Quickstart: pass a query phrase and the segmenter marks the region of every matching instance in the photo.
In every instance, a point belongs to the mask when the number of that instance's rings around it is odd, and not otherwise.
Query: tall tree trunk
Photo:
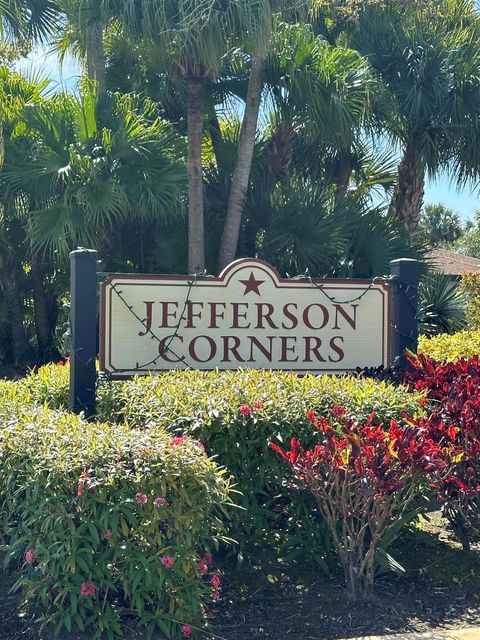
[[[406,146],[403,157],[398,169],[398,177],[394,192],[390,206],[390,213],[396,217],[402,224],[409,239],[414,240],[418,237],[421,213],[423,204],[425,181],[425,168],[423,162],[417,157],[413,148]]]
[[[51,310],[44,284],[44,275],[40,265],[36,256],[31,258],[31,271],[32,291],[34,306],[34,313],[38,350],[38,354],[40,361],[45,362],[49,361],[54,357],[53,336],[54,327],[51,321]]]
[[[97,83],[98,92],[101,97],[106,91],[106,63],[103,39],[103,25],[101,20],[96,20],[86,24],[86,42],[87,72],[89,78]]]
[[[2,276],[2,287],[7,305],[11,339],[13,356],[13,367],[23,367],[31,360],[31,350],[25,329],[24,322],[23,306],[19,292],[18,281],[14,270],[4,266]]]
[[[202,163],[202,148],[204,105],[204,81],[197,78],[188,78],[187,85],[188,119],[187,123],[188,141],[188,267],[190,273],[199,273],[205,269],[204,226],[204,209]]]
[[[220,271],[235,259],[237,248],[244,205],[248,187],[254,150],[257,126],[263,86],[262,76],[268,50],[264,49],[253,56],[244,114],[238,147],[237,161],[232,178],[227,214],[224,227],[219,251],[218,266]]]

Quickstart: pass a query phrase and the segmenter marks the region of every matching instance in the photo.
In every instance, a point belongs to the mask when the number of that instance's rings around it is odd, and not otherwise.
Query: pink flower
[[[110,540],[112,536],[112,531],[110,530],[105,530],[107,531],[103,531],[100,536],[102,540]]]
[[[251,416],[252,414],[252,410],[250,406],[246,405],[242,405],[240,408],[240,414],[243,416]]]
[[[221,584],[221,579],[218,571],[212,576],[211,581],[211,583],[214,589],[217,590],[218,590]]]
[[[95,595],[96,591],[96,588],[94,583],[93,582],[89,583],[83,582],[81,586],[80,596],[84,596],[88,596],[87,597]]]
[[[57,362],[57,365],[60,366],[64,366],[65,362],[62,360],[61,360]]]
[[[158,496],[153,500],[153,505],[156,507],[161,507],[166,505],[167,503],[166,497]]]
[[[25,559],[28,564],[32,564],[36,557],[36,554],[34,550],[32,549],[28,549],[25,554]]]
[[[203,444],[200,441],[196,440],[192,440],[191,442],[194,446],[200,450],[200,451],[205,452],[205,448]]]
[[[180,445],[184,443],[188,438],[184,435],[185,436],[176,436],[172,438],[170,442],[171,442],[172,445]]]
[[[173,565],[175,561],[175,560],[172,556],[166,555],[160,559],[160,560],[163,565],[168,569],[170,569]]]
[[[148,500],[148,498],[146,494],[141,493],[137,493],[135,496],[135,502],[143,506],[143,505],[147,504]]]
[[[256,400],[253,405],[254,408],[257,409],[262,409],[264,405],[264,404],[263,400]]]
[[[208,573],[208,565],[206,561],[202,559],[198,561],[198,569],[201,575]]]
[[[192,626],[188,624],[186,624],[181,627],[181,632],[184,637],[190,637],[192,633]]]
[[[345,416],[347,412],[346,408],[338,405],[336,405],[332,408],[332,412],[334,416],[338,419],[340,419]]]
[[[213,559],[213,558],[212,554],[208,553],[205,553],[204,558],[204,559],[208,566],[209,565],[212,563]]]

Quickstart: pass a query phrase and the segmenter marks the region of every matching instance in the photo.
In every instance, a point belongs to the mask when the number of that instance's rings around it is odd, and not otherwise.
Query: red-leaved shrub
[[[455,533],[465,549],[469,549],[471,534],[480,532],[480,362],[478,355],[468,360],[462,359],[454,363],[440,364],[430,358],[421,355],[410,359],[413,369],[407,373],[405,382],[413,388],[426,391],[431,407],[431,414],[419,423],[422,428],[427,428],[431,439],[441,448],[444,464],[442,469],[432,470],[432,485],[438,492],[444,514],[449,521]]]
[[[404,516],[414,500],[427,465],[432,469],[444,466],[442,451],[428,436],[428,428],[400,424],[392,419],[388,427],[374,425],[374,414],[364,423],[358,423],[347,417],[345,409],[337,407],[336,415],[338,423],[333,426],[324,417],[318,418],[312,413],[308,414],[319,435],[319,443],[306,451],[294,437],[287,452],[275,444],[270,445],[289,465],[295,481],[313,494],[319,510],[327,522],[335,549],[339,557],[350,593],[354,597],[370,589],[373,585],[376,557],[382,540]]]

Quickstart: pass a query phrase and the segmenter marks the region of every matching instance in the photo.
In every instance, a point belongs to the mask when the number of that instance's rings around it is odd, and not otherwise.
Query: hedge
[[[454,362],[463,358],[469,358],[480,354],[480,331],[468,330],[450,334],[442,334],[428,338],[422,335],[419,340],[419,352],[439,362]]]
[[[169,637],[194,636],[212,592],[212,567],[210,556],[225,533],[223,510],[229,502],[229,484],[224,473],[204,453],[200,444],[194,440],[173,438],[161,429],[138,431],[125,425],[85,422],[75,415],[42,407],[22,409],[11,399],[22,385],[3,383],[0,388],[0,484],[1,535],[7,551],[6,562],[22,568],[17,587],[23,587],[27,597],[45,609],[44,621],[55,625],[57,631],[94,627],[96,636],[111,638],[122,632],[122,616],[127,612],[148,629],[158,628]]]
[[[421,396],[409,394],[405,388],[356,377],[300,376],[295,374],[252,370],[242,370],[237,372],[201,372],[195,371],[173,372],[121,382],[100,382],[98,390],[98,414],[100,420],[119,422],[131,428],[152,431],[166,429],[173,435],[187,434],[203,443],[209,455],[214,456],[234,477],[238,494],[235,501],[243,508],[232,515],[231,535],[239,544],[240,556],[247,545],[258,543],[278,546],[278,550],[288,559],[309,550],[316,562],[326,569],[325,558],[329,548],[329,538],[308,495],[302,493],[297,500],[291,502],[290,493],[284,485],[284,475],[281,463],[269,448],[269,441],[286,442],[296,433],[307,445],[313,437],[312,427],[305,414],[310,410],[328,416],[336,405],[346,405],[354,418],[365,421],[373,411],[378,422],[400,417],[404,409],[412,414],[420,410]],[[51,406],[64,406],[68,401],[68,366],[46,366],[20,383],[33,402],[45,403]]]
[[[480,273],[465,273],[461,278],[460,287],[465,296],[466,300],[465,308],[466,316],[467,328],[471,330],[480,330]]]

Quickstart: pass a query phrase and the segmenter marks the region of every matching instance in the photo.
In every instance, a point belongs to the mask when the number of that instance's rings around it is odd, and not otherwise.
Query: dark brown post
[[[70,378],[70,409],[76,413],[84,412],[86,419],[95,416],[96,369],[97,342],[96,338],[97,316],[97,252],[93,250],[79,249],[70,253],[71,267],[71,308],[70,313],[71,321]]]
[[[406,349],[416,353],[418,344],[418,325],[417,320],[418,302],[419,266],[418,260],[402,258],[390,262],[392,282],[392,365],[407,366],[405,354]]]

